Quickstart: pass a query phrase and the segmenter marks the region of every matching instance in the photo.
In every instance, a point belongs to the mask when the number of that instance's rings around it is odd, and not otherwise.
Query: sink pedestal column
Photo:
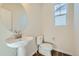
[[[26,52],[26,48],[24,47],[21,47],[17,48],[17,56],[26,56],[27,55]]]

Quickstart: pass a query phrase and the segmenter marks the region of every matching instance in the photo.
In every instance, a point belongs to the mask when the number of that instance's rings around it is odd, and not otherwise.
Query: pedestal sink
[[[6,45],[9,47],[14,48],[18,48],[26,45],[29,44],[30,41],[34,39],[33,38],[32,36],[22,36],[22,38],[18,38],[18,39],[12,37],[6,40]]]
[[[25,46],[29,44],[30,44],[30,43],[33,39],[33,37],[31,36],[22,36],[22,37],[17,39],[13,36],[14,37],[11,37],[7,39],[6,40],[6,45],[11,48],[17,48],[17,55],[20,56],[26,56],[26,50],[28,49],[25,49]]]
[[[8,42],[6,43],[8,47],[14,48],[18,48],[22,46],[24,46],[28,43],[24,41],[19,40],[21,39],[16,39],[15,42],[10,43]]]

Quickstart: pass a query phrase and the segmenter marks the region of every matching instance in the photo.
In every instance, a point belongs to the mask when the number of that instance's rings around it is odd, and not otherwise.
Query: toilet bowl
[[[40,45],[39,48],[39,53],[47,56],[51,56],[51,51],[53,50],[53,46],[51,44],[47,43],[44,43]]]
[[[39,49],[42,49],[48,51],[53,49],[53,46],[47,43],[44,43],[40,45]]]

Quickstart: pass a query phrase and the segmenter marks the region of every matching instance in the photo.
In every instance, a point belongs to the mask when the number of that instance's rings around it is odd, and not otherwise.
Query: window
[[[58,26],[64,26],[68,23],[66,22],[67,10],[67,4],[63,3],[57,3],[57,5],[56,3],[54,7],[55,13],[54,12],[55,20],[55,25]]]

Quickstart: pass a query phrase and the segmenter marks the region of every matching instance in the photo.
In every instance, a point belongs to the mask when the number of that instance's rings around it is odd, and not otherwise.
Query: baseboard
[[[72,56],[72,55],[62,52],[54,50],[51,51],[51,56]],[[45,56],[42,54],[38,51],[31,56]]]
[[[74,55],[70,53],[59,49],[53,49],[56,51],[66,54],[71,56]]]

